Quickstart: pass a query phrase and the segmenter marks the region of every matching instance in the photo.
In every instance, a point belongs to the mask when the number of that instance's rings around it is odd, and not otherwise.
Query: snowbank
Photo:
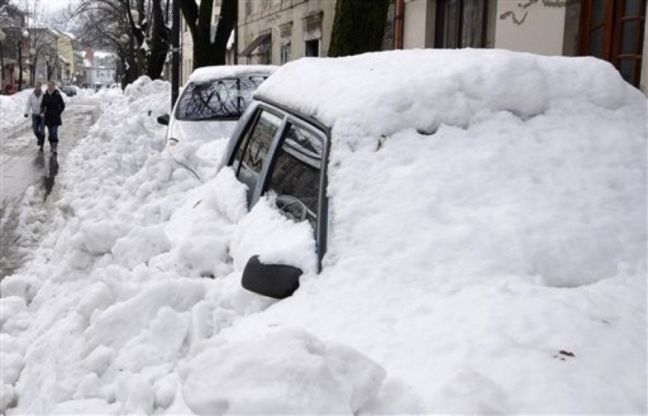
[[[245,189],[227,170],[217,176],[217,164],[226,146],[224,139],[204,144],[193,150],[199,154],[216,155],[213,159],[197,158],[196,168],[203,183],[161,151],[165,145],[164,128],[156,124],[156,116],[167,112],[169,84],[142,78],[121,93],[100,92],[94,97],[105,101],[104,113],[68,158],[62,183],[64,190],[50,231],[33,260],[18,274],[5,278],[0,285],[2,315],[2,409],[8,414],[43,413],[126,413],[213,414],[224,410],[264,413],[271,409],[303,413],[312,410],[350,412],[363,406],[378,389],[385,374],[381,367],[349,347],[322,341],[299,329],[268,336],[263,342],[229,344],[220,337],[220,330],[245,315],[264,309],[269,303],[240,288],[240,268],[235,269],[229,254],[236,225],[247,214]],[[220,393],[214,396],[210,386],[218,385]]]
[[[9,129],[21,123],[26,123],[24,116],[24,110],[29,95],[32,91],[32,89],[28,89],[9,96],[0,95],[0,131],[5,132]]]
[[[226,145],[223,139],[200,144],[191,150],[198,178],[177,164],[163,151],[165,130],[154,119],[168,110],[168,84],[142,78],[121,94],[105,94],[105,112],[68,160],[59,211],[34,261],[0,283],[2,385],[0,403],[8,415],[34,413],[177,414],[280,413],[391,414],[416,413],[646,413],[646,101],[605,64],[589,59],[559,59],[491,51],[395,52],[332,60],[304,60],[281,67],[259,91],[309,111],[333,127],[329,182],[331,232],[322,273],[315,274],[314,242],[306,224],[293,224],[272,210],[272,198],[265,198],[248,213],[245,188],[229,170],[216,167]],[[294,297],[276,303],[241,289],[241,272],[251,253],[300,265],[306,272]],[[339,91],[315,90],[301,71]],[[332,77],[350,89],[337,88]],[[608,79],[606,87],[592,82]]]

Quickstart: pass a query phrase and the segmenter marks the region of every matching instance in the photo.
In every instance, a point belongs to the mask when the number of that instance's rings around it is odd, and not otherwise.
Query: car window
[[[288,217],[298,221],[308,219],[314,228],[317,220],[318,203],[320,183],[321,163],[323,151],[323,142],[319,136],[305,129],[292,125],[289,129],[282,145],[277,152],[269,183],[269,189],[277,194],[277,205]]]
[[[273,113],[263,110],[257,118],[255,123],[248,132],[240,144],[233,164],[233,168],[237,174],[238,179],[242,182],[248,185],[249,192],[247,197],[250,198],[252,192],[255,188],[264,162],[271,145],[273,138],[280,126],[282,119]]]
[[[176,119],[186,121],[193,121],[227,119],[238,119],[243,113],[252,99],[252,95],[258,86],[266,79],[268,75],[247,75],[242,77],[219,79],[204,83],[189,83],[183,92],[179,100],[176,112]]]

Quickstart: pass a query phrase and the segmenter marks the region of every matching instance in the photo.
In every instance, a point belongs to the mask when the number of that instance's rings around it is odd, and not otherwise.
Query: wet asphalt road
[[[59,130],[59,146],[57,155],[51,154],[47,140],[43,152],[39,151],[28,120],[8,131],[0,131],[0,280],[18,269],[38,243],[38,236],[30,235],[20,231],[21,214],[27,214],[25,210],[39,210],[41,219],[46,221],[53,209],[52,202],[56,199],[57,181],[62,173],[62,167],[66,156],[76,145],[79,139],[85,136],[90,126],[94,123],[97,112],[96,104],[83,96],[68,101],[63,117],[63,125]],[[29,221],[30,215],[22,215],[22,222]]]

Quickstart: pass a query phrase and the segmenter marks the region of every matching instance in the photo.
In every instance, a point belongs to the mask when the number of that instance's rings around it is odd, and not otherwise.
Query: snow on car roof
[[[434,131],[441,123],[465,127],[479,111],[510,111],[522,117],[530,117],[543,113],[557,100],[581,99],[606,108],[617,108],[627,101],[629,88],[609,63],[590,57],[569,58],[544,56],[501,50],[403,50],[366,54],[341,58],[304,58],[284,65],[256,91],[256,96],[280,103],[317,118],[331,127],[339,119],[352,118],[365,129],[382,134],[392,132],[404,127],[413,127],[426,131]]]
[[[253,73],[266,73],[271,74],[279,67],[270,65],[224,65],[222,66],[211,66],[199,68],[192,72],[188,80],[190,82],[196,82],[200,83],[220,78],[231,77],[236,77],[242,74]]]

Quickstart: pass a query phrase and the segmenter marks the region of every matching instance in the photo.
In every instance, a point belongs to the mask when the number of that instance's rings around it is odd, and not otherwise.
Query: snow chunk
[[[154,283],[134,297],[122,302],[116,303],[105,310],[95,315],[94,321],[85,333],[88,345],[93,348],[100,345],[116,348],[120,348],[128,341],[149,325],[160,309],[165,308],[172,308],[179,311],[185,311],[202,299],[205,290],[202,281],[185,280],[174,280],[176,281],[160,282]]]
[[[234,234],[231,251],[236,269],[242,270],[251,256],[258,255],[261,262],[265,264],[283,264],[298,267],[305,273],[313,273],[317,271],[317,264],[316,245],[312,228],[307,221],[297,223],[287,218],[277,210],[273,197],[266,196],[260,199],[248,215],[242,219]]]
[[[124,236],[129,232],[128,228],[123,222],[115,221],[102,220],[100,221],[89,221],[82,224],[80,230],[80,235],[76,237],[81,245],[89,252],[96,255],[108,253],[118,239]]]
[[[185,369],[186,379],[183,390],[184,399],[193,412],[203,415],[223,414],[348,414],[357,412],[378,390],[385,376],[384,370],[365,356],[347,347],[325,343],[301,330],[283,330],[256,341],[224,344],[219,349],[211,349],[193,359]]]
[[[21,355],[14,353],[10,353],[0,352],[0,369],[1,383],[10,385],[15,384],[19,377],[23,366],[23,359]]]
[[[11,385],[5,384],[0,384],[0,412],[4,413],[9,407],[13,406],[16,400],[15,388]]]
[[[116,262],[129,268],[132,268],[139,264],[147,261],[154,256],[167,251],[171,248],[171,244],[166,235],[162,226],[151,226],[149,227],[140,227],[133,230],[125,237],[121,238],[116,242],[111,251],[114,256]]]

